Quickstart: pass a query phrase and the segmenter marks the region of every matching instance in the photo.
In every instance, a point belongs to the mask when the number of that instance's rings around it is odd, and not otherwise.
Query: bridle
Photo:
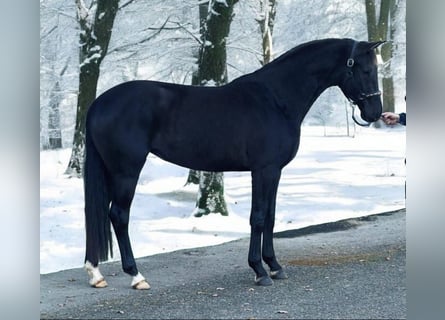
[[[356,120],[354,113],[355,109],[355,105],[356,105],[360,102],[375,96],[379,96],[381,95],[381,91],[375,91],[377,92],[368,93],[360,92],[358,98],[354,99],[347,95],[346,96],[350,103],[352,108],[352,118],[356,124],[367,127],[368,125],[369,127],[371,123],[361,123]],[[354,66],[355,62],[353,58],[357,44],[358,42],[354,40],[350,55],[348,59],[347,58],[346,66],[351,69],[348,72],[348,77],[344,80],[351,78],[353,74],[352,67]]]

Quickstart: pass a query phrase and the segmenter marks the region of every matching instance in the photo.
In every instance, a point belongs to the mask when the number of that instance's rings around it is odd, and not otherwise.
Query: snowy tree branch
[[[130,0],[128,1],[118,8],[118,10],[120,10],[124,8],[134,2],[136,1],[134,0]]]
[[[150,30],[154,30],[156,31],[147,37],[134,43],[122,45],[123,46],[116,47],[110,50],[109,53],[111,53],[124,50],[130,47],[140,45],[155,38],[157,36],[163,31],[166,30],[183,30],[199,43],[200,43],[200,39],[197,37],[183,25],[178,22],[174,22],[170,21],[171,16],[169,16],[160,27],[149,27],[143,30],[143,31]],[[172,23],[178,25],[175,27],[167,27],[167,23]]]
[[[58,26],[56,25],[54,26],[47,32],[40,37],[40,40],[42,40],[46,38],[48,36],[54,31],[56,30]]]

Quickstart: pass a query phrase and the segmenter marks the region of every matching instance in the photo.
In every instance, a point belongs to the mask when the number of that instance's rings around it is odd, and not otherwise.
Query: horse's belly
[[[203,138],[199,140],[189,141],[186,137],[175,141],[163,141],[161,144],[160,141],[153,143],[151,152],[166,161],[185,167],[196,170],[211,171],[219,172],[224,171],[250,171],[246,153],[241,143],[234,141],[231,144],[229,140],[221,141],[216,139]]]
[[[247,165],[238,160],[234,159],[230,159],[221,155],[214,155],[214,154],[205,156],[197,154],[190,152],[182,154],[172,153],[164,153],[157,150],[153,150],[152,153],[164,160],[171,163],[184,167],[191,169],[205,171],[221,172],[226,171],[249,171],[250,169]]]

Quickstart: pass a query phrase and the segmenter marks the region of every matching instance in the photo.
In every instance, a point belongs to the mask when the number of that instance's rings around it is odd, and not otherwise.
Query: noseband
[[[381,95],[381,91],[375,91],[377,92],[367,94],[365,93],[360,93],[359,97],[355,100],[355,101],[350,98],[349,98],[352,104],[356,105],[359,102],[367,99],[374,96],[379,96]]]
[[[354,114],[354,106],[358,104],[358,102],[360,102],[372,97],[381,95],[381,91],[375,91],[377,92],[368,93],[360,92],[358,98],[354,99],[348,96],[346,96],[350,102],[351,103],[352,111],[352,118],[356,124],[360,125],[361,126],[370,126],[371,123],[368,123],[368,122],[364,124],[357,121]],[[355,62],[353,58],[356,47],[358,42],[354,41],[350,55],[350,56],[347,61],[346,66],[350,69],[348,78],[352,77],[353,73],[352,68],[354,66]]]

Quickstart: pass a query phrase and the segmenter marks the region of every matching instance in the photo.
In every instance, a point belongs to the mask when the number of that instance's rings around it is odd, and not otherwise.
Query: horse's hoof
[[[131,287],[133,287],[133,289],[142,290],[146,290],[150,289],[150,286],[146,280],[142,280]]]
[[[288,279],[288,275],[286,273],[283,269],[281,269],[276,271],[272,271],[270,272],[270,276],[272,279],[279,280]]]
[[[87,261],[85,263],[85,270],[87,271],[89,278],[89,283],[91,287],[98,288],[103,288],[108,286],[107,282],[104,279],[97,265],[95,268],[91,262]]]
[[[150,286],[144,277],[139,273],[135,276],[134,275],[131,284],[131,285],[133,289],[142,290],[146,290],[150,289]]]
[[[257,277],[255,279],[255,284],[259,286],[269,286],[273,285],[273,281],[270,277],[266,275],[267,276]]]
[[[106,283],[105,279],[102,279],[93,284],[91,286],[95,288],[104,288],[108,286],[107,281]]]

